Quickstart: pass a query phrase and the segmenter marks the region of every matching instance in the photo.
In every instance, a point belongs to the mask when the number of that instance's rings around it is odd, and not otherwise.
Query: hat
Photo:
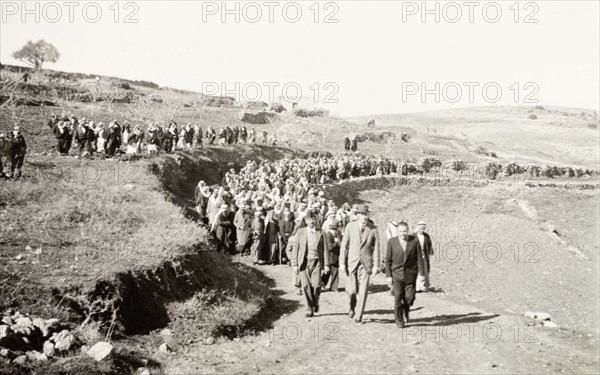
[[[361,204],[356,206],[356,213],[359,214],[369,214],[369,208],[367,205],[363,205]]]
[[[339,227],[339,221],[336,220],[329,225],[329,229],[338,229]]]
[[[326,219],[327,219],[332,216],[335,216],[336,214],[336,213],[329,211],[326,215]]]
[[[227,209],[229,206],[228,205],[224,203],[224,205],[223,203],[220,207],[220,209]]]
[[[13,130],[14,131],[20,131],[21,130],[19,126],[15,126]]]
[[[320,196],[324,196],[326,194],[322,191],[319,191],[318,195]]]
[[[421,220],[416,224],[419,225],[427,225],[425,221]]]

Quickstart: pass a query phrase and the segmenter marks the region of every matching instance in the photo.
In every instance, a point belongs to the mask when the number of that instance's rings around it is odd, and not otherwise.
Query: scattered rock
[[[45,341],[43,345],[43,352],[46,356],[51,357],[53,357],[55,353],[55,344],[50,341]]]
[[[15,319],[15,323],[11,327],[14,332],[19,333],[26,335],[30,335],[31,333],[35,328],[32,321],[29,317],[23,316],[19,316],[19,317]]]
[[[21,254],[19,254],[13,258],[16,260],[21,260],[23,257],[23,255]]]
[[[55,318],[51,318],[53,319],[48,319],[44,320],[44,323],[40,326],[40,330],[41,330],[44,337],[49,337],[51,333],[55,332],[58,329],[59,325],[59,320]],[[35,326],[35,322],[34,320],[34,324]]]
[[[163,336],[170,336],[172,335],[172,331],[170,329],[166,328],[162,330],[161,329],[160,335]]]
[[[527,311],[524,315],[527,317],[538,320],[539,321],[548,321],[552,318],[551,317],[548,313],[540,312],[535,312]]]
[[[59,333],[53,334],[51,339],[55,344],[55,349],[58,351],[68,351],[71,347],[75,341],[75,337],[67,330],[64,330]]]
[[[0,338],[2,338],[7,336],[12,332],[11,328],[7,325],[0,325]]]
[[[166,343],[164,343],[159,346],[159,351],[163,353],[169,353],[172,351]]]
[[[22,364],[26,363],[27,359],[27,356],[25,355],[21,355],[17,357],[13,360],[13,363]]]
[[[542,321],[542,325],[545,327],[552,328],[558,328],[558,325],[555,323],[549,320],[545,320],[547,321]]]
[[[47,361],[48,359],[48,357],[44,354],[37,351],[27,351],[26,354],[28,360],[33,361]]]
[[[112,351],[113,347],[112,345],[107,342],[98,342],[90,348],[87,352],[87,354],[93,358],[98,362],[110,355]]]
[[[215,342],[215,338],[211,336],[212,337],[210,337],[206,340],[206,344],[209,345],[213,345]]]

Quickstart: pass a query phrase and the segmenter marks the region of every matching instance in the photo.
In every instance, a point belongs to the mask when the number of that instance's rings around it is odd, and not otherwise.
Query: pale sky
[[[373,1],[301,2],[227,2],[226,8],[234,11],[222,22],[224,2],[164,1],[118,2],[119,15],[113,2],[82,2],[73,8],[66,2],[25,2],[31,14],[23,13],[22,1],[1,0],[0,61],[6,64],[19,64],[10,55],[30,40],[44,39],[57,47],[61,54],[60,62],[44,66],[56,70],[96,74],[151,81],[163,86],[199,91],[224,86],[238,99],[251,99],[259,88],[265,101],[269,99],[269,87],[275,84],[275,96],[279,96],[281,87],[288,84],[288,96],[295,96],[294,86],[300,85],[304,97],[319,92],[319,101],[315,106],[329,109],[335,114],[347,116],[423,111],[477,105],[492,105],[489,101],[498,99],[497,104],[523,104],[527,94],[541,104],[598,109],[600,100],[599,1],[523,1],[514,6],[514,1],[455,3],[428,1],[426,6],[433,11],[438,3],[440,22],[436,23],[434,11],[422,22],[422,2]],[[437,104],[433,93],[421,98],[421,85],[434,91],[436,82],[448,89]],[[328,94],[340,103],[322,103]],[[137,23],[126,23],[124,18],[131,13]],[[481,90],[486,83],[489,90],[485,97]],[[473,104],[469,98],[469,84],[473,91]],[[269,10],[273,10],[273,24],[269,19]],[[406,90],[420,90],[412,96]],[[69,9],[74,9],[71,23]],[[456,87],[463,92],[458,98]],[[296,17],[297,7],[303,13]],[[96,14],[96,5],[103,13]],[[263,13],[258,20],[257,9]],[[326,23],[326,18],[338,23]],[[496,95],[497,86],[503,91]],[[463,13],[459,20],[457,10]]]

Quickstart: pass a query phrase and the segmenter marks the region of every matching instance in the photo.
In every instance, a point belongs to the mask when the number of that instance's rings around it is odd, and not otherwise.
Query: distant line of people
[[[254,127],[247,129],[245,125],[225,126],[217,130],[209,125],[205,131],[198,123],[194,124],[188,123],[184,126],[180,126],[172,119],[165,127],[157,123],[150,124],[144,129],[139,125],[133,126],[127,121],[122,124],[115,120],[106,125],[102,122],[97,122],[84,118],[79,119],[74,116],[57,116],[53,113],[48,122],[48,126],[53,132],[57,140],[57,151],[62,155],[68,155],[76,144],[81,156],[100,154],[110,157],[123,153],[130,155],[141,154],[144,144],[149,155],[155,155],[161,152],[172,153],[178,150],[188,150],[200,148],[204,146],[243,144],[255,145],[260,141],[264,145],[277,146],[277,136],[264,130],[258,133]],[[120,150],[123,145],[126,151]]]

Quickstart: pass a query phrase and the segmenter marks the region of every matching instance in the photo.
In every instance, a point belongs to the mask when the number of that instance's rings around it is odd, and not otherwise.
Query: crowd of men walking
[[[384,163],[375,162],[372,166],[365,157],[358,156],[346,156],[339,158],[292,159],[257,163],[250,160],[238,173],[233,169],[226,173],[222,186],[209,186],[203,181],[199,182],[195,192],[196,211],[215,236],[218,251],[248,255],[254,264],[263,265],[289,264],[292,268],[292,281],[298,292],[306,297],[307,317],[319,312],[320,291],[339,291],[340,276],[345,275],[345,289],[349,296],[349,317],[361,322],[367,296],[368,277],[384,271],[395,298],[396,323],[403,327],[417,291],[427,291],[429,287],[429,258],[432,253],[431,239],[425,232],[426,224],[419,221],[414,235],[408,235],[408,224],[404,222],[388,223],[385,232],[386,240],[381,242],[377,227],[371,219],[368,206],[344,204],[339,207],[321,191],[315,189],[314,185],[343,177],[348,178],[357,173],[385,172]],[[360,168],[363,163],[369,168]]]
[[[99,156],[111,158],[123,155],[157,155],[162,152],[172,153],[178,150],[189,150],[218,145],[246,144],[250,145],[261,144],[276,147],[278,140],[276,134],[271,134],[265,130],[257,131],[253,126],[249,129],[244,125],[226,126],[216,129],[209,125],[205,131],[198,123],[193,125],[189,123],[181,127],[172,119],[165,127],[157,123],[150,124],[144,128],[139,125],[132,126],[127,120],[121,124],[116,119],[107,124],[73,116],[51,114],[47,124],[57,141],[56,150],[60,155]],[[0,177],[5,176],[19,178],[22,174],[22,167],[27,151],[26,141],[21,132],[21,128],[17,126],[7,134],[0,133]]]
[[[275,134],[270,135],[265,129],[258,134],[254,127],[247,129],[245,125],[224,126],[217,130],[210,126],[205,130],[197,123],[180,126],[173,120],[163,126],[157,123],[150,124],[144,129],[139,125],[133,126],[127,121],[122,124],[115,120],[106,125],[102,122],[95,122],[85,118],[78,119],[74,116],[57,116],[52,114],[48,124],[57,139],[57,150],[62,154],[67,155],[75,143],[82,156],[98,153],[111,157],[120,152],[121,146],[126,146],[126,154],[141,154],[143,145],[147,145],[146,150],[148,154],[157,154],[161,152],[172,153],[178,150],[189,150],[206,146],[234,144],[256,144],[260,142],[265,145],[277,146],[277,138]]]

